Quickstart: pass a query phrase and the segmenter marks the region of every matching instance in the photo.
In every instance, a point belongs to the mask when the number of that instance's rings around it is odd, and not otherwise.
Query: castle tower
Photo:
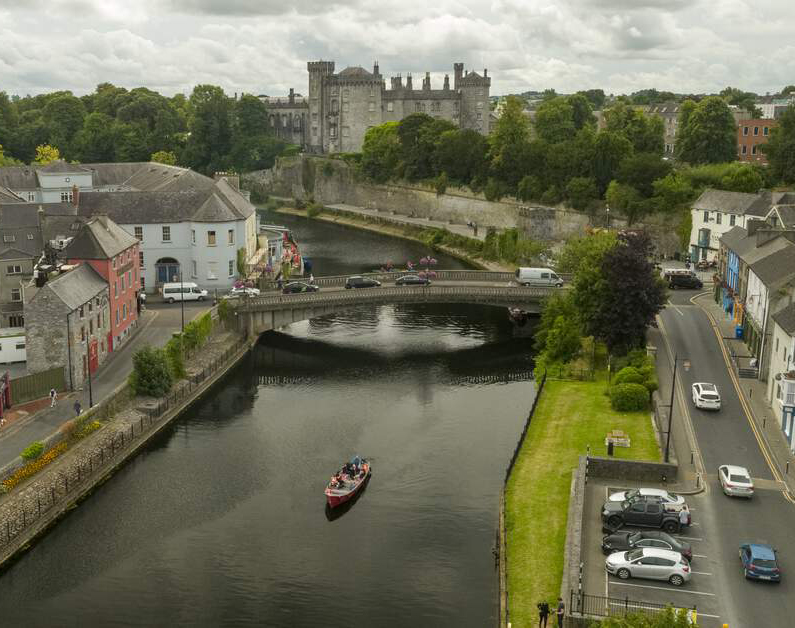
[[[406,84],[406,89],[410,91],[414,90],[413,89],[412,84],[412,77],[411,73],[407,73]]]
[[[444,83],[443,88],[445,91],[449,91],[450,87],[449,80],[449,75],[445,73],[444,78]]]
[[[428,91],[430,91],[431,87],[430,72],[426,72],[425,79],[424,77],[422,89]]]
[[[309,78],[308,92],[309,114],[308,144],[313,152],[323,152],[324,128],[324,118],[326,111],[326,80],[334,74],[335,63],[331,61],[316,61],[307,63]]]
[[[484,69],[482,76],[474,71],[456,77],[456,87],[460,95],[460,127],[475,130],[485,135],[489,134],[490,112],[489,92],[491,80],[488,76],[487,69]],[[455,64],[455,72],[463,71],[463,64]]]
[[[458,89],[460,80],[463,78],[464,67],[464,63],[454,63],[454,89]]]

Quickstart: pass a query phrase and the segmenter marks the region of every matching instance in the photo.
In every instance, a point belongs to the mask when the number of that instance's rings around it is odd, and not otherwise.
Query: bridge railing
[[[280,293],[243,298],[239,306],[242,311],[253,311],[273,309],[285,309],[305,305],[320,305],[346,303],[373,303],[378,304],[396,297],[419,301],[438,301],[453,297],[461,297],[465,300],[486,302],[493,301],[503,302],[507,300],[518,303],[543,299],[561,290],[553,287],[489,286],[446,286],[432,285],[417,287],[381,287],[340,291],[316,292],[284,295]]]

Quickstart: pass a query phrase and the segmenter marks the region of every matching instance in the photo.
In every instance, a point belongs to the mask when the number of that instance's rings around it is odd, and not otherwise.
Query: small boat
[[[326,496],[328,505],[332,508],[336,507],[352,499],[362,488],[365,485],[371,474],[371,466],[368,460],[355,456],[338,471],[330,480],[324,492]]]

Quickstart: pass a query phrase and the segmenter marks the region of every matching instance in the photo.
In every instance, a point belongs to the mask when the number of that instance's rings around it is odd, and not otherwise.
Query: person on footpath
[[[679,527],[678,531],[681,533],[686,526],[688,525],[689,521],[689,513],[683,507],[679,512]]]
[[[55,389],[51,388],[49,395],[51,400],[51,406],[49,407],[55,407],[57,399],[57,393]]]
[[[542,628],[547,628],[548,617],[550,612],[550,608],[548,602],[542,601],[537,604],[539,612],[539,628],[544,627]]]
[[[81,414],[81,405],[79,401],[80,400],[76,400],[74,404],[74,409],[77,417]]]
[[[563,626],[565,611],[565,606],[562,598],[560,596],[558,599],[558,603],[556,611],[557,623],[557,628],[562,628]]]

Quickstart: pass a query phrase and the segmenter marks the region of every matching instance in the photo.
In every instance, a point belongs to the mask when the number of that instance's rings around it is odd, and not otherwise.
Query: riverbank
[[[616,447],[615,458],[659,461],[659,453],[648,411],[616,413],[611,407],[609,397],[604,394],[607,384],[605,372],[599,372],[594,381],[547,381],[534,413],[525,439],[506,486],[505,497],[505,531],[509,620],[515,626],[532,626],[537,619],[536,603],[546,599],[554,609],[562,580],[570,483],[572,471],[589,446],[592,455],[603,455],[605,434],[612,430],[622,430],[631,437],[631,448]]]
[[[409,224],[401,225],[393,221],[387,222],[361,216],[340,210],[330,210],[325,208],[318,214],[310,217],[308,211],[291,207],[283,206],[273,210],[279,213],[288,214],[352,227],[372,232],[422,243],[428,245],[434,250],[441,251],[468,263],[479,269],[503,272],[511,272],[515,271],[515,266],[480,258],[463,249],[440,243],[429,244],[428,240],[420,236],[424,234],[429,238],[435,229],[424,228]]]

